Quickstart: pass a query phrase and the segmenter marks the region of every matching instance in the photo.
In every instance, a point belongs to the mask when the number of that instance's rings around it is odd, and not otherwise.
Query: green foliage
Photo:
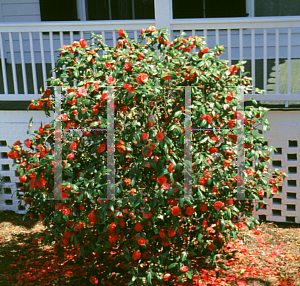
[[[166,265],[169,272],[182,278],[181,264],[190,261],[190,255],[207,256],[208,266],[215,266],[213,257],[232,237],[234,241],[240,232],[232,222],[239,213],[247,214],[247,224],[251,228],[259,222],[250,219],[255,205],[250,198],[248,204],[234,200],[234,206],[227,201],[236,197],[236,170],[232,162],[237,158],[235,133],[234,129],[237,117],[236,106],[239,86],[244,85],[246,94],[252,89],[251,78],[235,76],[234,66],[228,67],[227,61],[221,60],[217,57],[224,49],[221,45],[201,54],[207,44],[199,37],[178,37],[169,44],[166,30],[149,28],[140,35],[141,40],[137,42],[128,38],[126,32],[118,38],[118,46],[111,48],[104,44],[101,36],[93,34],[94,44],[88,45],[83,40],[63,48],[55,70],[57,78],[48,78],[49,85],[62,87],[62,129],[78,128],[84,131],[64,132],[62,142],[62,192],[69,200],[46,200],[54,195],[54,121],[34,131],[34,137],[27,142],[28,153],[20,146],[16,163],[24,174],[23,190],[25,202],[31,205],[27,213],[43,214],[43,220],[48,233],[44,238],[44,243],[50,242],[51,232],[58,238],[57,247],[76,245],[81,257],[90,258],[94,252],[99,253],[116,273],[125,272],[132,277],[132,284],[146,277],[147,286],[162,282],[161,273]],[[268,128],[268,121],[262,119],[267,110],[257,106],[253,99],[254,106],[245,109],[245,131],[246,157],[260,156],[261,164],[255,166],[255,170],[247,168],[248,175],[244,179],[245,193],[257,195],[260,188],[267,190],[269,197],[271,183],[263,179],[267,172],[262,163],[267,159],[262,152],[257,153],[258,147],[262,145],[263,135],[253,135],[254,124],[263,124],[264,130]],[[204,130],[192,133],[193,187],[190,191],[194,200],[185,198],[184,179],[184,144],[185,94],[183,86],[191,86],[192,102],[193,129],[217,128],[213,131]],[[106,131],[95,129],[107,127],[107,104],[108,86],[114,86],[115,118],[115,200],[106,200],[107,174],[112,171],[105,164],[110,146],[106,147]],[[33,101],[30,107],[43,110],[49,117],[55,106],[55,95],[52,88],[42,92],[41,99]],[[118,246],[116,259],[122,266],[116,268],[116,262],[109,260],[111,248]],[[147,269],[141,269],[140,264],[148,260],[152,261]],[[189,250],[182,244],[188,235],[190,239]],[[156,121],[152,124],[148,118],[150,114],[155,114]],[[195,270],[189,271],[185,274],[190,280]],[[283,179],[288,175],[279,172],[276,177]],[[243,61],[235,65],[243,71]],[[193,46],[200,52],[190,53]],[[191,231],[190,225],[197,227],[197,231]],[[213,157],[214,150],[219,153],[219,157]],[[73,84],[73,79],[77,79],[77,88]],[[141,44],[147,37],[147,45]],[[217,209],[221,201],[223,208]],[[102,50],[103,57],[97,53]],[[185,221],[181,216],[189,217]],[[221,138],[225,140],[218,145]]]

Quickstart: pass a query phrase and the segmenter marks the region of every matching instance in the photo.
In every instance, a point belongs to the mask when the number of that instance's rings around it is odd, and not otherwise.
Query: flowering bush
[[[271,159],[263,150],[272,151],[274,147],[260,149],[264,136],[254,135],[255,123],[263,124],[263,130],[269,129],[268,120],[262,120],[268,109],[259,107],[252,97],[253,106],[246,107],[244,123],[245,129],[246,168],[244,183],[246,200],[236,201],[236,184],[239,180],[235,167],[237,134],[233,129],[242,114],[236,111],[238,86],[244,85],[247,93],[250,88],[251,78],[237,75],[238,70],[244,71],[243,62],[228,67],[227,61],[218,59],[225,47],[219,46],[210,49],[202,38],[181,35],[170,43],[166,31],[152,26],[141,30],[140,41],[131,40],[123,29],[119,30],[118,45],[109,49],[97,35],[92,35],[95,43],[90,45],[84,40],[63,46],[55,71],[58,77],[48,79],[49,86],[61,86],[63,95],[61,120],[63,129],[78,128],[85,129],[82,137],[77,129],[76,133],[65,132],[62,141],[63,176],[62,197],[71,199],[59,202],[46,199],[54,196],[54,174],[54,121],[35,130],[33,138],[15,142],[8,156],[16,162],[22,185],[20,197],[30,206],[27,214],[38,214],[47,229],[40,238],[45,244],[56,240],[55,251],[59,254],[64,247],[76,247],[81,258],[88,257],[92,260],[89,282],[95,286],[101,278],[99,260],[103,260],[108,267],[105,285],[117,285],[113,278],[121,273],[130,279],[129,285],[137,284],[157,285],[183,278],[194,280],[200,273],[190,266],[190,261],[197,257],[204,257],[208,267],[226,267],[221,261],[226,243],[239,235],[239,230],[245,225],[251,229],[259,222],[251,216],[254,209],[252,198],[258,201],[256,209],[263,203],[264,192],[270,197],[278,193],[277,186],[287,175],[283,172],[275,171],[276,176],[268,181],[263,177],[270,172],[264,163]],[[115,86],[115,136],[116,200],[100,200],[106,198],[106,163],[104,158],[107,154],[105,131],[94,130],[107,127],[107,86]],[[193,152],[192,157],[193,180],[192,197],[200,200],[175,200],[183,197],[184,163],[183,159],[184,135],[184,90],[183,86],[192,86],[193,129],[204,129],[192,133]],[[49,116],[55,105],[54,91],[50,88],[42,92],[41,99],[32,101],[30,108],[43,110]],[[251,169],[249,159],[253,157],[261,160]],[[244,216],[244,222],[235,222],[239,215]],[[97,55],[100,50],[104,52],[103,56]],[[199,52],[191,52],[194,46]],[[77,86],[72,84],[76,78]],[[146,38],[146,44],[141,43]]]

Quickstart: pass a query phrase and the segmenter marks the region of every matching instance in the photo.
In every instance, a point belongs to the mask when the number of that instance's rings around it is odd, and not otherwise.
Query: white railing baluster
[[[276,94],[280,93],[279,92],[279,28],[276,28],[276,32],[275,49],[275,59],[276,75]]]
[[[134,37],[135,41],[139,41],[138,40],[137,30],[134,30]]]
[[[55,69],[54,56],[53,40],[53,33],[51,30],[50,35],[50,49],[51,59],[51,63],[52,69]],[[54,71],[53,70],[52,75],[54,78],[55,80],[56,78],[56,72]]]
[[[41,51],[42,68],[43,74],[43,81],[44,89],[46,89],[47,85],[46,79],[47,79],[46,67],[45,60],[44,51],[43,40],[43,36],[42,32],[39,32],[40,47]]]
[[[243,61],[243,29],[240,28],[239,31],[239,60],[242,61]],[[242,71],[240,71],[240,76],[242,75]]]
[[[83,39],[84,39],[83,32],[84,31],[80,31],[80,38]]]
[[[267,90],[267,29],[265,28],[264,27],[263,40],[264,38],[263,42],[264,40],[263,49],[263,68],[264,86],[263,88],[266,92]]]
[[[253,89],[252,93],[255,94],[255,30],[253,27],[251,30],[251,76],[253,79],[252,81]]]
[[[30,47],[31,59],[32,71],[34,87],[34,94],[38,94],[37,78],[35,62],[34,55],[34,49],[33,45],[32,32],[29,32]]]
[[[117,44],[116,37],[116,31],[114,30],[112,31],[113,41],[113,47]]]
[[[207,32],[207,29],[205,29],[203,30],[204,34],[204,40],[208,46]]]
[[[4,49],[4,44],[2,36],[2,34],[0,31],[0,46],[1,60],[2,70],[3,78],[4,88],[4,92],[7,96],[8,94],[7,77],[5,62],[4,51],[3,53]]]
[[[216,29],[215,33],[216,31],[216,45],[219,45],[219,29]]]
[[[19,36],[20,50],[21,60],[22,68],[23,84],[24,90],[24,94],[29,94],[29,92],[27,84],[27,80],[26,69],[25,65],[24,56],[23,43],[22,32],[19,32]]]
[[[288,66],[287,83],[288,83],[287,85],[288,89],[287,90],[287,94],[291,94],[291,29],[289,26],[288,31],[288,56],[287,54],[288,62]]]
[[[63,46],[63,32],[61,31],[59,32],[60,38],[60,45],[62,49]]]
[[[72,45],[74,41],[73,32],[74,31],[70,31],[70,37],[71,45]]]
[[[231,66],[231,29],[227,29],[227,34],[228,50],[227,52],[228,56],[228,66]]]
[[[17,78],[15,62],[15,56],[13,46],[12,32],[9,32],[9,36],[10,50],[12,66],[13,77],[14,91],[15,94],[19,94],[18,89]]]

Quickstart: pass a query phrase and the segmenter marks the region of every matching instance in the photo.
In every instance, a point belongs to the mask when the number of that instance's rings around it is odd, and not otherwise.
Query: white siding
[[[2,17],[0,18],[2,22],[37,22],[41,20],[40,15],[40,13],[39,0],[1,0],[0,3],[1,7],[0,8],[0,12]]]

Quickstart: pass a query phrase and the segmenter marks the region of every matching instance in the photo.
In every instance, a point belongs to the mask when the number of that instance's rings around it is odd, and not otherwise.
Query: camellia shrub
[[[84,39],[63,47],[55,69],[57,78],[48,78],[49,86],[62,86],[62,150],[63,170],[62,197],[69,200],[48,200],[54,197],[54,143],[54,119],[50,124],[42,125],[23,143],[16,141],[7,156],[15,160],[22,185],[19,195],[29,207],[26,215],[38,215],[46,229],[39,239],[46,244],[55,243],[54,250],[59,255],[66,248],[75,248],[79,254],[78,263],[87,258],[90,260],[89,281],[92,285],[124,285],[120,277],[126,278],[128,285],[170,285],[185,278],[189,286],[201,274],[194,265],[195,258],[203,259],[204,266],[222,271],[225,247],[228,242],[235,239],[245,224],[250,230],[260,223],[252,215],[256,203],[256,210],[265,203],[263,197],[265,192],[269,198],[278,193],[277,186],[287,175],[275,169],[275,176],[268,180],[264,177],[271,172],[265,162],[270,162],[270,156],[263,151],[271,152],[276,148],[264,146],[263,136],[252,134],[257,130],[260,134],[269,129],[269,122],[263,118],[268,109],[257,106],[256,101],[251,97],[253,105],[245,108],[244,128],[245,140],[245,200],[237,200],[236,144],[237,140],[236,123],[242,114],[237,111],[237,87],[245,86],[245,93],[252,89],[251,80],[244,73],[243,61],[228,67],[228,61],[219,59],[225,47],[219,46],[210,49],[202,38],[197,36],[184,38],[184,33],[169,43],[168,32],[152,26],[141,30],[140,41],[131,40],[123,29],[119,30],[118,44],[111,48],[104,44],[100,36],[92,34],[93,42],[89,46]],[[107,121],[107,86],[114,86],[115,118],[115,167],[116,171],[115,200],[106,200],[106,158],[107,154],[106,133]],[[192,116],[193,128],[199,131],[192,131],[192,197],[200,200],[184,199],[184,130],[185,92],[184,86],[190,86],[192,94]],[[43,91],[40,99],[32,101],[29,108],[42,110],[49,116],[55,105],[55,95],[52,87]],[[249,160],[253,157],[260,160],[251,168]],[[256,128],[261,123],[263,130]],[[237,221],[240,215],[244,221]]]

